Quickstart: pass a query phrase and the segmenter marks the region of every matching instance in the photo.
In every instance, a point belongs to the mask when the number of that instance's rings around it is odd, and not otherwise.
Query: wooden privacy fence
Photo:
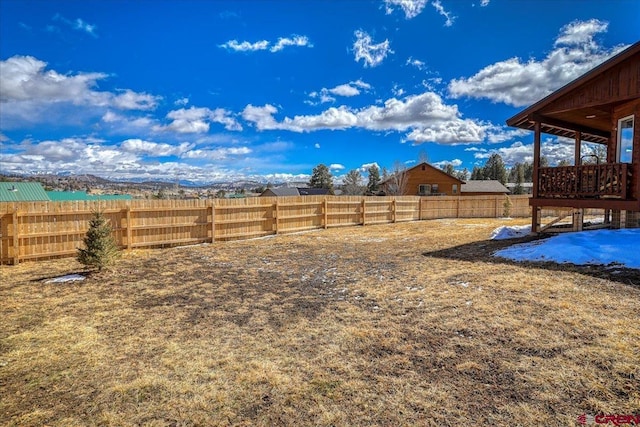
[[[386,197],[339,196],[313,196],[196,200],[128,200],[52,202],[0,202],[0,263],[16,264],[22,261],[75,255],[88,228],[88,222],[93,212],[100,210],[109,219],[117,244],[124,249],[183,245],[225,240],[241,239],[329,227],[364,225],[444,218],[499,217],[503,215],[505,196],[490,196]],[[511,216],[530,216],[529,196],[511,196]]]

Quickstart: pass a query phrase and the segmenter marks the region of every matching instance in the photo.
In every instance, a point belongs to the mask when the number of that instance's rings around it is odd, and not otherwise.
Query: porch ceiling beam
[[[532,122],[537,122],[558,128],[584,133],[605,138],[610,138],[610,132],[597,129],[572,123],[552,118],[538,114],[532,114],[528,116],[528,120]]]

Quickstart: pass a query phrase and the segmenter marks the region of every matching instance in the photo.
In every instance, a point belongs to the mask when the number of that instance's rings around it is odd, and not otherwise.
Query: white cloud
[[[409,57],[406,62],[405,65],[410,65],[415,67],[419,69],[420,70],[424,70],[426,67],[426,63],[417,59],[412,58],[414,57]]]
[[[337,171],[344,170],[345,168],[345,166],[341,164],[330,164],[329,167],[330,170]]]
[[[247,147],[222,147],[224,148],[208,149],[198,149],[189,151],[183,154],[181,158],[192,159],[222,160],[232,157],[245,156],[253,151]]]
[[[252,43],[247,41],[239,42],[236,40],[231,40],[218,46],[220,47],[240,52],[254,51],[267,50],[270,43],[266,40],[262,40],[257,42]]]
[[[446,11],[442,5],[440,0],[433,0],[431,4],[435,8],[438,13],[444,17],[445,17],[445,26],[448,27],[452,26],[454,21],[455,21],[456,17],[452,15],[449,11]]]
[[[390,54],[394,54],[393,50],[391,50],[389,40],[385,39],[382,43],[374,44],[370,35],[362,30],[356,30],[354,33],[356,40],[353,45],[353,49],[356,63],[362,59],[365,67],[374,67],[379,65]]]
[[[432,165],[437,167],[441,169],[445,166],[449,164],[450,164],[454,167],[458,167],[462,165],[463,164],[462,160],[455,158],[457,159],[449,160],[445,160],[431,163]]]
[[[71,20],[65,17],[60,14],[56,14],[53,18],[54,21],[62,22],[75,30],[81,31],[86,33],[94,37],[97,37],[96,31],[97,27],[96,25],[90,24],[80,18],[74,19],[76,20]]]
[[[428,0],[385,0],[386,10],[386,14],[391,14],[396,6],[401,8],[405,14],[406,19],[411,19],[419,15],[427,4]]]
[[[15,56],[0,62],[0,102],[12,104],[23,103],[22,107],[35,107],[39,104],[68,103],[75,105],[103,107],[109,107],[126,110],[147,110],[155,108],[160,97],[155,96],[144,93],[137,93],[130,90],[125,90],[118,94],[93,90],[99,80],[105,79],[107,75],[103,73],[80,73],[73,75],[60,74],[54,70],[45,70],[47,63],[30,56]]]
[[[122,150],[129,153],[161,157],[170,156],[178,156],[188,151],[193,148],[193,144],[186,143],[182,143],[179,145],[172,145],[164,143],[159,143],[141,140],[142,139],[128,139],[123,141],[121,145]]]
[[[175,102],[174,100],[174,105],[181,106],[186,106],[189,102],[189,98],[185,97],[178,99]]]
[[[319,143],[315,143],[314,146],[314,148],[318,149],[322,148],[321,147]]]
[[[242,130],[242,126],[227,110],[220,108],[213,110],[206,108],[197,108],[192,106],[188,109],[183,108],[169,112],[166,117],[172,121],[168,126],[155,126],[154,131],[172,131],[180,133],[205,133],[209,131],[211,122],[223,124],[226,130],[234,131],[238,131]]]
[[[594,35],[606,31],[607,23],[593,19],[588,21],[575,21],[563,27],[554,44],[555,48],[541,62],[530,58],[526,63],[516,57],[489,65],[471,77],[451,80],[448,87],[450,95],[455,98],[468,97],[480,99],[484,98],[496,102],[501,102],[518,107],[529,105],[541,99],[550,93],[578,77],[620,51],[625,46],[618,46],[608,50],[594,41]]]
[[[309,132],[319,130],[340,130],[352,128],[360,128],[376,131],[409,131],[405,139],[418,143],[425,142],[435,142],[451,144],[477,142],[485,139],[485,130],[489,125],[462,118],[456,105],[445,105],[440,96],[432,92],[427,92],[422,94],[409,96],[402,99],[390,98],[381,106],[374,105],[359,109],[351,109],[345,106],[332,107],[316,115],[286,117],[280,122],[273,117],[278,111],[276,107],[268,104],[262,107],[248,105],[242,113],[244,120],[253,123],[258,130],[286,130],[296,132]]]
[[[509,146],[488,150],[478,151],[473,155],[477,159],[488,159],[492,154],[496,153],[501,156],[506,165],[511,166],[516,163],[533,162],[533,144],[524,144],[521,142],[516,142]],[[558,140],[554,138],[549,138],[541,144],[541,155],[547,158],[550,165],[554,165],[563,160],[573,159],[574,153],[574,146]]]
[[[271,47],[270,52],[277,52],[282,50],[288,46],[309,47],[313,47],[309,40],[306,36],[301,36],[295,35],[290,38],[279,38],[275,45]]]
[[[239,52],[268,51],[275,53],[281,51],[286,47],[290,46],[301,47],[313,47],[307,36],[293,35],[290,37],[281,37],[273,44],[267,40],[262,40],[255,42],[244,41],[240,42],[236,40],[230,40],[218,46],[219,47]]]
[[[346,97],[353,97],[361,94],[362,90],[368,90],[372,87],[367,83],[361,80],[357,80],[348,83],[339,85],[331,89],[323,88],[318,92],[314,91],[309,94],[310,98],[319,99],[320,103],[334,102],[337,99],[331,95]],[[306,102],[312,105],[317,105],[317,103],[311,102]]]
[[[89,24],[78,17],[74,22],[73,28],[77,30],[83,31],[95,37],[97,37],[95,31],[97,27],[96,25]]]
[[[361,165],[358,169],[361,172],[367,172],[370,167],[375,166],[380,170],[381,169],[377,162],[373,162],[371,163],[366,163]]]
[[[480,6],[483,7],[485,7],[489,5],[490,1],[491,0],[481,0]]]
[[[405,94],[405,90],[397,85],[399,84],[394,84],[394,86],[392,88],[392,92],[394,96],[399,97],[400,97]]]

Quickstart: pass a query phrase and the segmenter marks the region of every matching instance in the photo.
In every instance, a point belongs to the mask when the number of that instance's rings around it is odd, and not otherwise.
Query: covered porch
[[[606,226],[617,227],[638,227],[640,207],[640,134],[636,121],[640,114],[640,41],[506,121],[508,125],[534,131],[533,158],[533,185],[530,203],[532,207],[532,232],[556,231],[552,226],[561,219],[552,220],[550,225],[541,226],[541,213],[543,208],[562,210],[562,218],[569,216],[573,219],[570,231],[582,231],[584,209],[602,209]],[[574,141],[573,159],[566,165],[551,167],[541,165],[541,146],[544,134]],[[584,149],[585,143],[602,147],[600,156],[589,154]]]

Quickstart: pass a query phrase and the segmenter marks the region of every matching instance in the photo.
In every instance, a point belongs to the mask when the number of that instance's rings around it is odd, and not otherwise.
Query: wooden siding
[[[88,228],[88,221],[96,209],[102,211],[111,223],[117,244],[124,249],[161,247],[260,237],[269,235],[332,227],[364,225],[445,218],[500,217],[503,213],[504,195],[494,196],[386,197],[332,196],[265,197],[240,199],[190,200],[161,200],[45,202],[0,203],[0,263],[13,263],[57,257],[74,256]],[[510,196],[512,217],[530,216],[529,196]]]
[[[408,196],[419,196],[419,186],[425,184],[434,185],[438,185],[438,195],[456,196],[460,194],[462,181],[461,181],[426,163],[423,163],[405,171],[407,175],[404,191],[401,195]],[[457,185],[457,193],[453,193],[453,185]],[[385,185],[380,186],[384,189]]]

